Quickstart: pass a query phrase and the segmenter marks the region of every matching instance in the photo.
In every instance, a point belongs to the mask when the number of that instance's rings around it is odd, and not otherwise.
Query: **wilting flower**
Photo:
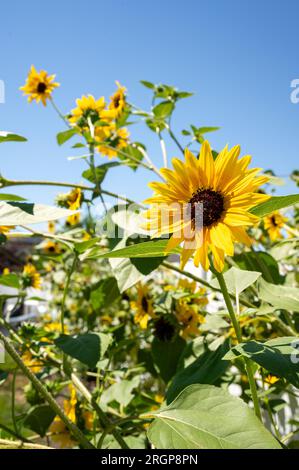
[[[86,96],[84,95],[76,100],[77,107],[71,110],[71,113],[68,119],[71,124],[78,125],[85,127],[88,123],[88,117],[93,122],[100,119],[100,113],[104,110],[105,106],[105,100],[103,96],[97,100],[91,95]]]
[[[54,82],[55,75],[48,75],[46,71],[42,70],[38,73],[33,65],[32,65],[24,86],[19,88],[24,92],[24,95],[28,95],[28,101],[31,102],[34,100],[38,103],[38,102],[42,101],[43,105],[46,106],[46,101],[50,98],[53,91],[56,87],[60,86],[58,82]]]
[[[108,107],[108,110],[104,110],[100,116],[104,119],[117,119],[122,113],[123,112],[126,105],[126,101],[125,96],[126,88],[122,86],[121,86],[119,82],[116,82],[118,88],[116,92],[110,97],[110,103]]]
[[[167,234],[172,234],[167,246],[166,253],[170,251],[184,241],[180,264],[184,266],[189,258],[193,255],[195,267],[201,265],[206,271],[210,265],[208,254],[212,253],[215,268],[219,271],[223,271],[225,255],[233,256],[234,250],[234,242],[241,242],[249,245],[251,241],[246,232],[245,227],[254,225],[260,219],[249,212],[251,208],[267,200],[270,196],[256,192],[261,185],[268,181],[268,176],[258,175],[260,168],[251,169],[247,168],[251,160],[251,156],[245,156],[239,159],[240,147],[236,146],[229,150],[227,146],[220,152],[215,161],[209,144],[206,140],[202,145],[199,160],[186,148],[185,153],[185,161],[172,159],[174,170],[164,168],[160,171],[167,182],[154,182],[149,185],[154,191],[154,195],[146,201],[152,205],[145,215],[149,219],[146,228],[153,231],[152,237],[160,237]]]
[[[32,287],[36,289],[40,289],[41,282],[41,278],[35,267],[35,266],[30,263],[29,263],[24,266],[23,271],[23,276],[25,287]]]
[[[137,288],[137,300],[131,302],[132,309],[136,312],[134,318],[135,323],[140,324],[141,329],[146,329],[149,319],[154,316],[153,305],[153,301],[150,299],[148,289],[146,285],[139,284]]]
[[[70,447],[74,444],[74,442],[68,430],[63,422],[59,416],[55,416],[54,420],[49,429],[53,434],[52,438],[54,442],[58,443],[61,448],[65,448]],[[77,398],[76,391],[73,385],[69,385],[70,397],[69,399],[64,400],[63,404],[64,412],[71,422],[76,423],[76,412]]]
[[[95,141],[100,143],[96,146],[96,150],[106,156],[110,158],[117,156],[117,151],[124,148],[128,145],[129,135],[129,131],[125,128],[121,128],[117,129],[115,123],[111,122],[109,125],[101,126],[97,126],[95,129]]]
[[[283,237],[281,231],[283,228],[288,219],[281,214],[280,212],[276,211],[271,214],[265,217],[264,220],[264,227],[267,231],[271,240],[274,241]]]

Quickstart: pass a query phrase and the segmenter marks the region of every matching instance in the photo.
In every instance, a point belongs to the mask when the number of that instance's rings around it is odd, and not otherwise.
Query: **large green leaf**
[[[61,145],[67,141],[77,133],[76,129],[72,128],[65,131],[63,131],[57,134],[56,139],[57,137],[57,142],[60,146]]]
[[[49,405],[43,404],[42,405],[38,405],[34,407],[28,412],[24,421],[25,426],[38,434],[42,437],[44,437],[47,431],[55,416],[55,413]]]
[[[224,359],[235,359],[236,357],[245,356],[251,359],[271,373],[279,377],[283,377],[299,389],[299,371],[298,350],[295,345],[299,345],[299,340],[295,337],[283,337],[270,340],[264,343],[259,342],[254,340],[234,346],[226,355]]]
[[[267,449],[279,449],[280,445],[267,429],[261,423],[250,408],[239,398],[233,397],[226,390],[210,385],[190,385],[168,406],[152,413],[155,419],[148,431],[148,438],[155,447],[159,449]]]
[[[113,161],[97,166],[95,169],[96,176],[94,173],[95,172],[90,169],[88,169],[83,172],[82,175],[84,178],[93,183],[96,183],[95,176],[99,185],[103,182],[103,181],[109,169],[110,168],[121,165],[119,164],[121,163],[117,161]]]
[[[109,252],[103,253],[99,248],[98,252],[93,251],[91,257],[98,258],[135,258],[156,257],[160,257],[167,256],[168,253],[165,252],[168,241],[167,239],[158,239],[145,242],[124,247],[119,249],[115,249]],[[179,248],[174,252],[179,253]]]
[[[0,204],[0,225],[12,226],[33,224],[57,219],[67,217],[77,212],[78,211],[72,211],[65,209],[44,205],[31,203],[17,202],[11,202],[9,203],[1,201]]]
[[[157,338],[154,338],[152,345],[152,355],[155,366],[158,370],[162,379],[163,379],[166,384],[172,378],[176,371],[179,359],[187,343],[179,336],[171,341],[161,341]]]
[[[257,216],[262,217],[266,216],[274,211],[282,209],[293,205],[299,203],[299,194],[292,194],[294,195],[282,196],[274,196],[265,202],[256,206],[252,208],[250,212]]]
[[[258,283],[258,287],[260,299],[265,301],[277,308],[286,310],[290,310],[294,311],[299,312],[299,288],[277,285],[267,282],[263,279],[260,279]]]
[[[172,112],[174,108],[174,103],[170,101],[164,101],[160,103],[153,108],[153,112],[156,118],[163,119],[164,119],[169,116]]]
[[[279,267],[277,262],[269,253],[261,251],[245,252],[234,256],[234,260],[238,265],[241,269],[245,269],[251,271],[255,271],[260,272],[265,280],[269,282],[274,282],[275,284],[279,284],[283,282],[283,277],[279,272]]]
[[[228,342],[225,342],[214,351],[206,350],[203,354],[198,357],[194,362],[184,369],[179,371],[173,378],[166,395],[167,403],[171,403],[181,391],[189,385],[194,384],[214,384],[218,378],[222,376],[229,364],[229,361],[223,360],[223,357],[228,350]]]
[[[243,270],[233,267],[224,273],[224,278],[229,292],[237,296],[241,293],[248,287],[254,283],[262,274],[259,272]],[[212,286],[219,289],[220,287],[216,278],[211,283]]]
[[[19,278],[16,274],[12,273],[10,274],[0,275],[0,284],[5,286],[17,289],[19,289],[20,285]]]
[[[72,357],[89,366],[90,368],[94,368],[99,360],[102,358],[105,353],[111,342],[111,336],[106,334],[98,333],[87,333],[75,336],[65,335],[61,335],[55,340],[55,344],[66,354]]]
[[[133,390],[138,387],[140,380],[139,376],[135,376],[132,380],[123,380],[120,382],[115,383],[105,390],[101,397],[101,403],[106,404],[115,401],[124,406],[127,406],[134,397]]]

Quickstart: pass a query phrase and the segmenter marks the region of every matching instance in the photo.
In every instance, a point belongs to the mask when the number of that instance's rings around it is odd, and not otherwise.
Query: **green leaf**
[[[55,416],[55,413],[50,406],[44,404],[41,405],[37,405],[27,412],[24,422],[25,427],[30,429],[38,434],[42,437],[44,437],[47,431]]]
[[[284,286],[268,283],[264,280],[260,279],[258,283],[258,287],[260,299],[265,301],[277,308],[299,312],[299,288]]]
[[[0,143],[7,142],[24,142],[28,140],[26,138],[16,134],[3,132],[0,135]]]
[[[172,402],[181,391],[189,385],[194,384],[214,384],[223,374],[226,370],[230,362],[222,359],[228,350],[228,342],[226,341],[214,351],[207,350],[187,367],[177,373],[174,377],[167,391],[166,398],[168,403]]]
[[[91,368],[95,368],[98,361],[103,357],[111,342],[111,337],[112,336],[100,333],[85,333],[85,334],[74,336],[64,335],[60,335],[55,341],[56,346],[60,348],[64,353],[74,358],[87,365]]]
[[[132,144],[127,145],[125,148],[121,149],[121,153],[118,153],[118,158],[122,161],[128,166],[134,170],[138,169],[138,162],[142,161],[144,156],[142,152],[135,145],[143,147],[137,143],[134,143],[134,145]],[[133,157],[137,162],[133,161],[130,157]]]
[[[110,386],[109,388],[105,390],[101,397],[101,401],[105,404],[115,401],[119,403],[119,404],[123,406],[127,406],[134,397],[133,390],[138,387],[140,381],[140,377],[136,376],[131,380],[123,380]]]
[[[0,196],[0,201],[25,201],[26,199],[20,196],[12,194],[7,194],[1,193]]]
[[[276,284],[281,284],[283,281],[283,277],[279,272],[279,267],[277,262],[269,253],[262,251],[256,251],[252,252],[245,252],[234,256],[234,260],[238,265],[242,269],[246,269],[250,271],[256,271],[260,272],[265,280],[269,282],[273,282]]]
[[[187,343],[179,336],[178,336],[171,341],[161,341],[157,338],[154,338],[152,345],[152,355],[154,363],[158,370],[162,379],[163,379],[165,383],[168,383],[175,373],[177,368],[178,361]]]
[[[220,129],[220,127],[214,127],[216,126],[212,127],[211,126],[209,127],[201,127],[197,128],[197,131],[200,135],[203,134],[216,131]]]
[[[77,132],[75,128],[72,128],[65,131],[63,131],[57,134],[56,139],[57,137],[57,143],[60,145],[64,144],[67,141],[74,136]]]
[[[61,218],[67,217],[77,212],[78,211],[71,211],[66,209],[38,204],[19,202],[4,202],[0,202],[0,225],[14,226],[21,225],[26,225],[48,221],[55,220]]]
[[[136,258],[159,257],[168,256],[169,253],[165,252],[168,241],[168,239],[157,239],[145,242],[124,247],[125,248],[117,249],[113,250],[107,253],[101,253],[101,251],[92,254],[92,258]],[[172,252],[179,253],[179,249],[177,249]]]
[[[121,165],[120,164],[120,162],[115,161],[111,162],[110,162],[97,166],[95,169],[96,174],[97,182],[100,185],[103,181],[109,169],[110,168]],[[96,182],[94,172],[90,169],[86,170],[82,173],[83,177],[89,181],[95,184]]]
[[[251,209],[250,212],[257,216],[262,217],[266,216],[274,211],[282,209],[293,205],[299,203],[299,194],[292,194],[294,195],[282,196],[274,196],[265,202]]]
[[[154,107],[153,110],[152,110],[156,118],[163,119],[167,118],[173,111],[174,109],[174,103],[170,101],[163,101]]]
[[[16,274],[12,273],[11,274],[7,274],[3,275],[0,276],[0,284],[5,286],[17,289],[21,288],[20,287],[19,277]]]
[[[140,83],[146,87],[150,89],[155,89],[155,85],[152,83],[148,81],[142,80],[140,80]]]
[[[190,385],[170,405],[151,414],[156,418],[148,431],[148,437],[151,443],[158,449],[277,449],[281,448],[278,442],[256,417],[251,409],[239,398],[231,396],[228,391],[211,385]]]
[[[233,267],[224,273],[224,278],[227,285],[228,291],[236,296],[243,292],[246,288],[253,284],[261,275],[261,272],[249,271],[243,270]],[[211,283],[212,286],[219,289],[220,287],[217,279],[213,279]]]
[[[263,343],[254,340],[234,346],[226,355],[225,359],[233,360],[240,356],[244,356],[251,359],[274,375],[285,378],[296,387],[299,388],[299,366],[298,355],[299,351],[295,347],[299,345],[299,341],[297,337],[279,337]]]
[[[91,238],[91,239],[84,241],[75,243],[74,246],[75,251],[79,254],[81,254],[85,252],[87,250],[92,247],[102,239],[99,238]]]
[[[120,294],[116,279],[114,277],[110,277],[105,279],[100,280],[96,285],[91,288],[90,298],[93,309],[97,310],[101,308],[106,308],[112,304],[112,303],[119,298]]]

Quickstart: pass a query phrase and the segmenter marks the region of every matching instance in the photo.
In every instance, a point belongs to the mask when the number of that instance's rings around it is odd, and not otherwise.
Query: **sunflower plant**
[[[24,448],[143,449],[240,449],[298,447],[297,434],[299,430],[298,398],[299,376],[298,358],[299,308],[298,268],[298,194],[276,196],[277,177],[272,172],[251,166],[251,156],[241,154],[240,145],[215,149],[212,135],[220,127],[189,123],[179,133],[173,124],[176,108],[193,95],[169,85],[140,81],[150,95],[150,109],[142,109],[133,102],[126,88],[118,82],[110,97],[86,94],[74,100],[74,108],[62,112],[54,99],[59,84],[53,75],[32,66],[22,90],[30,102],[52,106],[63,126],[57,137],[58,146],[71,144],[80,154],[74,157],[87,164],[77,182],[15,180],[0,176],[0,240],[4,266],[0,276],[1,294],[0,338],[5,348],[4,362],[0,364],[0,393],[6,398],[10,419],[0,417],[0,447]],[[139,169],[146,170],[152,195],[144,201],[134,201],[108,187],[110,170],[125,167],[137,174]],[[26,201],[16,194],[6,193],[6,188],[37,185],[57,186],[57,195],[51,207]],[[137,122],[158,141],[162,158],[152,158],[145,145],[134,138],[134,126]],[[22,254],[13,267],[9,262],[10,249],[23,239],[31,239],[30,253]],[[27,138],[11,133],[1,133],[0,143],[25,142]],[[34,317],[25,317],[26,308],[33,305],[39,310]],[[22,393],[22,408],[16,406],[20,389]],[[180,155],[170,160],[174,147]],[[298,169],[290,177],[296,182]]]

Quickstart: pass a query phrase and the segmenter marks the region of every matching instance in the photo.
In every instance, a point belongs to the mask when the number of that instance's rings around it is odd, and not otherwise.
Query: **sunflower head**
[[[154,316],[153,303],[152,299],[150,297],[148,287],[145,285],[139,284],[137,287],[137,300],[131,302],[131,308],[135,311],[134,320],[135,323],[140,325],[141,329],[146,329],[149,319]]]
[[[76,100],[76,108],[72,109],[69,117],[68,118],[70,123],[74,125],[78,125],[80,127],[88,127],[88,117],[91,121],[93,123],[100,119],[100,113],[104,110],[105,106],[105,100],[103,96],[97,100],[91,95],[84,95]]]
[[[23,94],[28,96],[28,101],[31,102],[34,100],[38,103],[41,101],[45,107],[48,99],[50,99],[52,94],[53,90],[61,85],[54,81],[56,75],[49,75],[46,71],[42,70],[38,73],[33,64],[27,77],[25,85],[19,88],[25,93]]]
[[[62,448],[72,447],[75,443],[73,439],[65,425],[59,416],[56,416],[49,429],[53,434],[52,439]],[[76,391],[73,385],[69,385],[70,397],[64,400],[63,404],[64,412],[70,421],[76,424],[76,410],[77,400]]]
[[[32,287],[36,289],[40,289],[41,283],[41,278],[34,265],[33,265],[29,263],[24,266],[23,270],[23,274],[24,286],[27,287]]]
[[[124,148],[128,145],[129,137],[129,131],[125,128],[116,128],[115,122],[111,122],[111,123],[104,126],[97,126],[95,129],[95,140],[100,144],[96,146],[96,150],[100,153],[110,158],[117,156],[118,151]]]
[[[125,108],[126,104],[126,88],[122,86],[119,82],[116,82],[117,87],[118,87],[116,91],[110,98],[110,102],[108,108],[101,113],[101,118],[110,120],[111,119],[116,119],[121,116]]]
[[[198,313],[198,307],[194,304],[189,304],[186,300],[182,298],[176,302],[176,317],[181,327],[181,334],[184,339],[191,338],[199,335],[200,331],[199,330],[199,324],[205,321],[204,317]]]
[[[264,219],[264,227],[265,229],[268,233],[271,240],[272,241],[282,238],[282,234],[281,230],[285,227],[284,226],[288,219],[282,215],[279,211],[276,211],[271,214],[266,216]]]
[[[56,255],[61,253],[61,249],[59,244],[57,242],[49,241],[43,246],[43,250],[46,251],[44,252],[50,255],[55,254],[57,254]]]
[[[267,200],[270,196],[256,192],[260,186],[268,181],[268,176],[258,175],[260,169],[247,169],[252,157],[246,156],[239,159],[240,147],[236,146],[229,150],[226,146],[214,160],[209,143],[204,141],[198,159],[186,148],[184,161],[173,159],[173,170],[162,168],[161,173],[166,182],[156,182],[149,185],[154,191],[154,196],[145,201],[151,205],[145,215],[148,220],[146,226],[152,233],[153,238],[172,234],[166,249],[166,254],[183,242],[183,247],[180,265],[184,266],[189,258],[194,255],[194,266],[201,264],[204,270],[208,270],[210,265],[209,254],[213,256],[214,267],[219,271],[223,271],[225,255],[233,256],[234,250],[234,243],[239,242],[249,245],[251,241],[246,232],[245,228],[253,225],[260,220],[249,212],[251,208]]]

